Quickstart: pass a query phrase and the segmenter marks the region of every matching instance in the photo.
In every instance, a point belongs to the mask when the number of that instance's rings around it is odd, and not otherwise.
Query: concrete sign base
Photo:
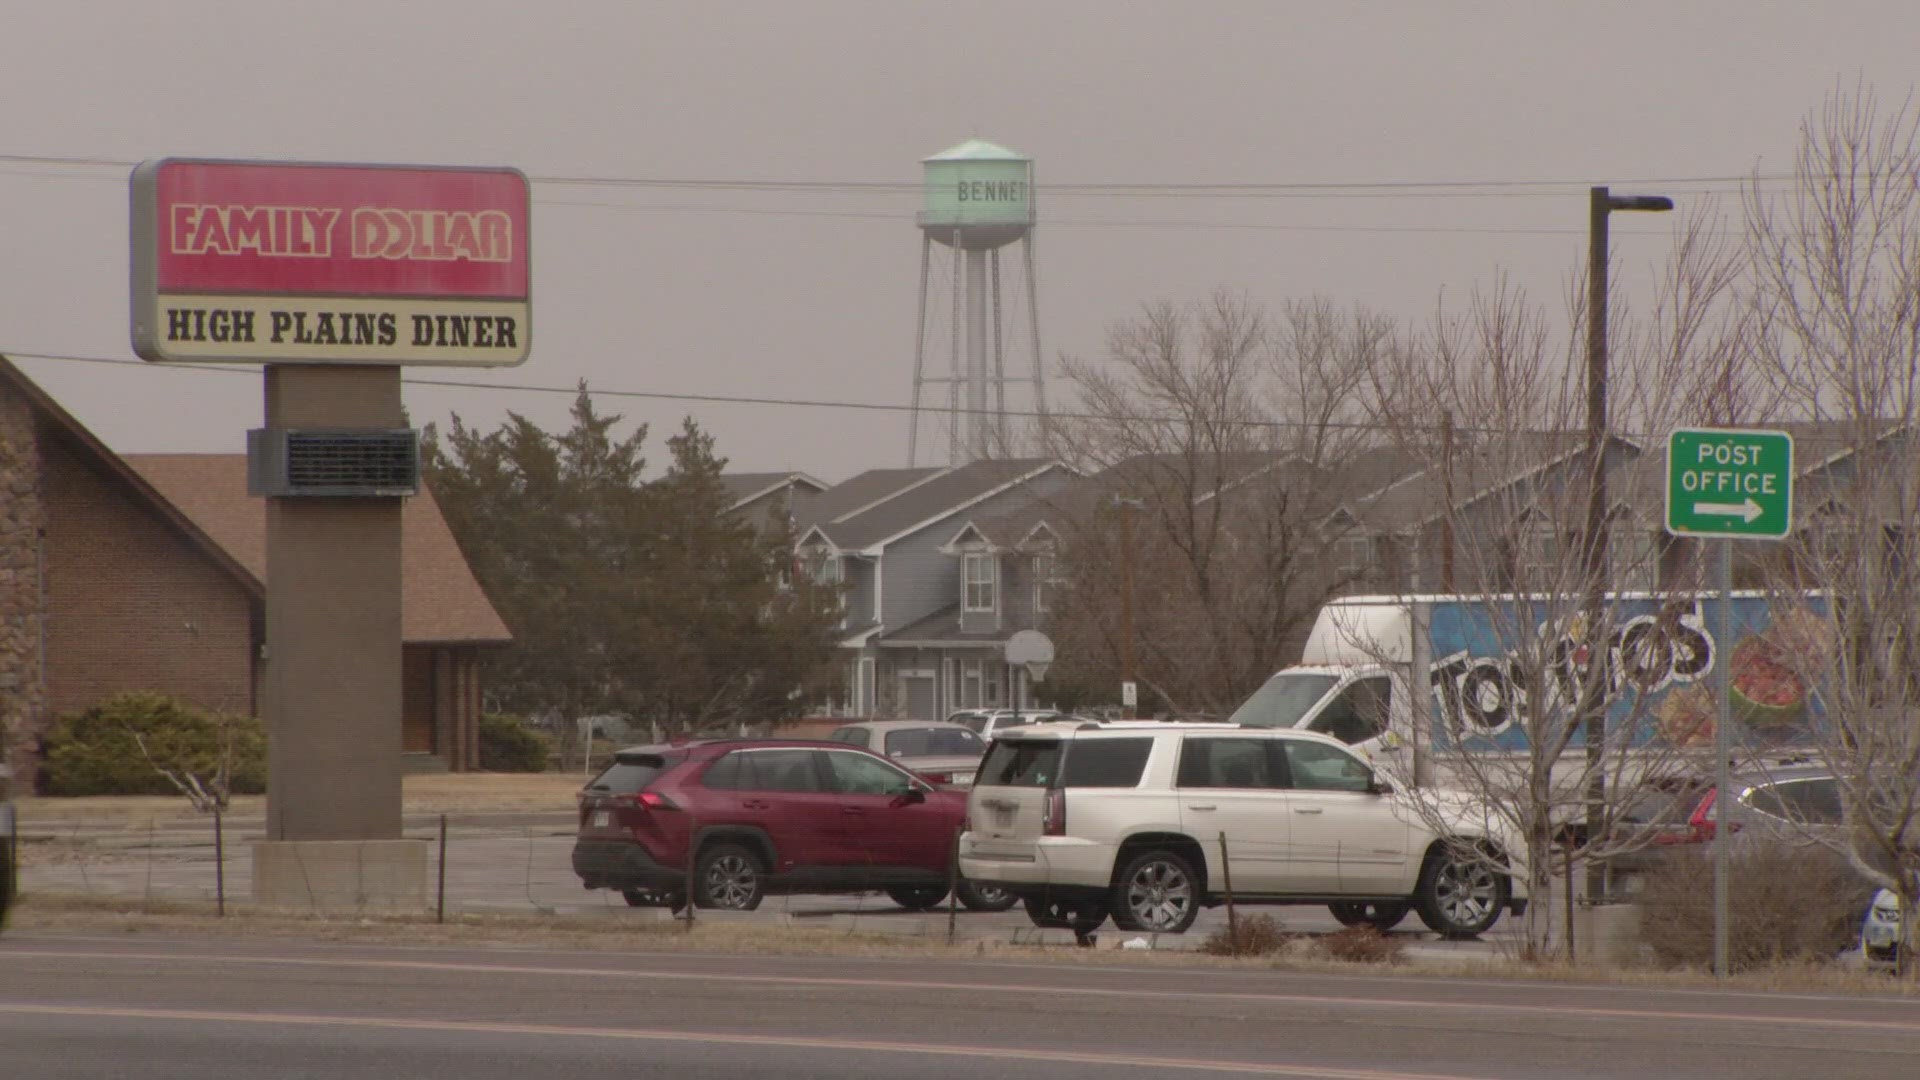
[[[428,907],[428,845],[425,840],[291,841],[257,841],[252,843],[252,898],[259,905],[333,914],[366,911],[422,911]]]

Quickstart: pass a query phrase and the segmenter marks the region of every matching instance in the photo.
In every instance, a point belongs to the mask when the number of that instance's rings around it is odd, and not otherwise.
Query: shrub
[[[226,757],[230,794],[259,793],[265,791],[267,746],[264,726],[258,718],[199,710],[175,698],[152,692],[119,694],[80,713],[61,717],[46,736],[43,778],[47,795],[65,796],[180,793],[159,767],[212,781]]]
[[[483,714],[479,724],[479,767],[490,772],[535,773],[546,771],[550,746],[548,737],[528,728],[519,717],[502,714]]]
[[[1740,851],[1729,861],[1729,965],[1736,970],[1784,961],[1830,960],[1857,940],[1862,917],[1872,890],[1838,853],[1819,845],[1775,843]],[[1683,852],[1648,874],[1642,894],[1642,939],[1656,958],[1670,965],[1705,965],[1713,961],[1713,862],[1706,852]]]
[[[1345,928],[1335,933],[1319,938],[1315,943],[1316,950],[1329,959],[1357,963],[1388,964],[1397,963],[1402,960],[1406,945],[1403,940],[1384,933],[1372,926],[1361,925]]]
[[[1269,914],[1236,917],[1235,933],[1229,934],[1228,928],[1223,926],[1210,935],[1202,945],[1202,951],[1210,955],[1223,956],[1257,956],[1273,954],[1284,948],[1292,936]]]

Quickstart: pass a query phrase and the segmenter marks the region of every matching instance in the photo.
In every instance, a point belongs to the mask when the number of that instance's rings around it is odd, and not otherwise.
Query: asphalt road
[[[1375,977],[986,963],[581,953],[501,949],[410,948],[152,935],[101,937],[18,934],[0,940],[0,1073],[43,1080],[241,1076],[500,1080],[540,1076],[916,1078],[1172,1078],[1236,1075],[1382,1080],[1521,1077],[1892,1078],[1920,1074],[1920,1007],[1909,1001]]]

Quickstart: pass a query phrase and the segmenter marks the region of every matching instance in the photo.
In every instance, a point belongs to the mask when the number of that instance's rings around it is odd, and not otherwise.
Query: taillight
[[[671,799],[661,793],[650,791],[643,791],[623,795],[618,797],[619,801],[623,801],[644,808],[656,810],[676,810],[680,808]]]
[[[1688,819],[1689,835],[1689,842],[1707,842],[1713,840],[1717,832],[1714,810],[1717,799],[1717,789],[1709,789]],[[1730,824],[1730,833],[1737,833],[1741,826],[1737,821]]]
[[[1042,821],[1042,834],[1050,836],[1065,836],[1066,808],[1064,790],[1056,788],[1047,792]]]

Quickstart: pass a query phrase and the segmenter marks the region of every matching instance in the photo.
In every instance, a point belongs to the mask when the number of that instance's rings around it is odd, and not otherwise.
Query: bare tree
[[[1808,627],[1809,645],[1790,654],[1823,703],[1827,723],[1816,726],[1821,755],[1839,781],[1845,828],[1835,842],[1867,879],[1899,896],[1903,915],[1901,959],[1910,963],[1920,905],[1920,564],[1913,546],[1920,528],[1920,330],[1920,113],[1912,99],[1885,110],[1869,87],[1838,88],[1819,111],[1804,121],[1790,189],[1771,195],[1756,176],[1746,195],[1756,366],[1782,390],[1784,415],[1811,423],[1801,451],[1818,465],[1796,493],[1796,514],[1807,525],[1774,568],[1785,587],[1825,588],[1833,598],[1824,626]]]
[[[1706,677],[1713,655],[1699,597],[1663,594],[1655,461],[1645,454],[1648,438],[1610,435],[1604,445],[1610,556],[1597,585],[1611,594],[1594,624],[1586,523],[1591,465],[1579,424],[1586,403],[1579,335],[1556,329],[1584,325],[1577,305],[1560,324],[1503,280],[1456,318],[1442,305],[1430,323],[1383,354],[1369,381],[1373,413],[1395,441],[1432,456],[1427,473],[1359,508],[1381,530],[1396,530],[1413,554],[1403,604],[1419,614],[1435,652],[1429,672],[1409,672],[1407,689],[1418,703],[1432,691],[1441,705],[1429,741],[1441,785],[1416,787],[1411,801],[1437,823],[1458,816],[1461,789],[1502,834],[1520,837],[1530,895],[1542,898],[1556,871],[1621,858],[1649,842],[1647,832],[1630,827],[1634,810],[1679,783],[1694,768],[1701,714],[1693,684]],[[1651,318],[1616,304],[1612,393],[1628,423],[1661,427],[1702,417],[1701,379],[1728,386],[1738,322],[1728,314],[1733,258],[1697,225],[1681,233]],[[1544,955],[1551,919],[1542,904],[1530,905],[1526,932],[1531,952]],[[1379,661],[1405,664],[1409,658],[1381,648]],[[1588,746],[1596,717],[1604,717],[1604,736]]]
[[[1354,440],[1352,392],[1387,333],[1380,320],[1361,312],[1343,315],[1324,302],[1291,305],[1280,322],[1245,297],[1221,291],[1194,305],[1155,304],[1111,329],[1105,356],[1062,363],[1076,404],[1050,427],[1050,451],[1091,478],[1055,509],[1069,532],[1062,559],[1069,579],[1051,628],[1061,650],[1060,678],[1106,685],[1131,656],[1134,674],[1164,711],[1226,713],[1290,658],[1319,602],[1344,582],[1323,573],[1328,470]]]

